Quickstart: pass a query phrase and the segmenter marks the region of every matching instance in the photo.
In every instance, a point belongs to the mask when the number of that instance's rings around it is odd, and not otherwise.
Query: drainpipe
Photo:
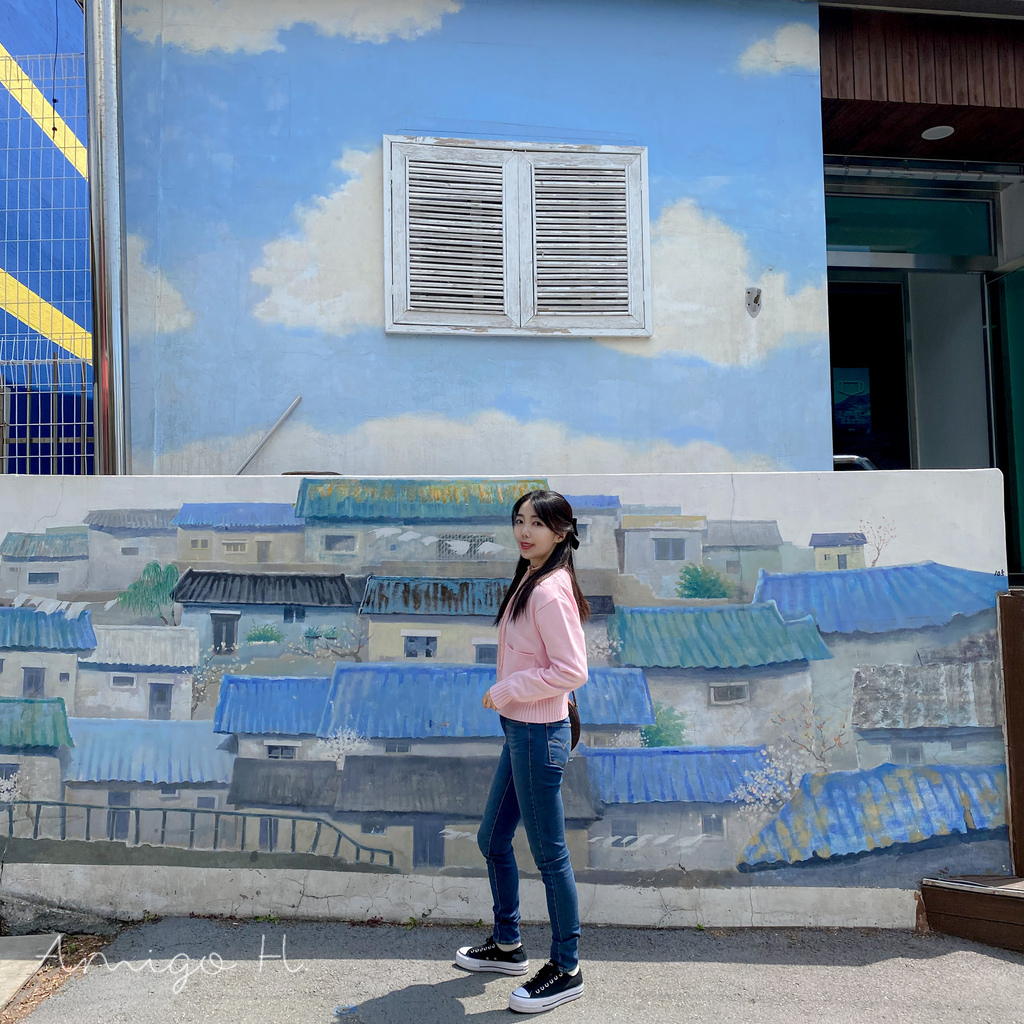
[[[125,221],[124,211],[120,41],[121,31],[121,0],[85,0],[85,28],[88,117],[88,154],[93,322],[93,364],[96,472],[100,474],[126,474],[131,472],[130,410],[129,399]]]

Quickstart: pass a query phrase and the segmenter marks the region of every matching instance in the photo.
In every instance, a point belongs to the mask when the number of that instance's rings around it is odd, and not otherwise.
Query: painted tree
[[[641,744],[645,747],[661,747],[680,746],[684,743],[685,716],[673,707],[655,701],[654,705],[655,719],[655,724],[640,728]]]
[[[861,520],[860,528],[866,539],[868,549],[875,553],[869,564],[875,568],[884,549],[897,535],[894,527],[890,520],[883,516],[877,524],[869,521]]]
[[[117,601],[118,606],[125,610],[144,617],[158,617],[166,624],[171,624],[173,607],[171,594],[179,579],[179,571],[173,563],[162,568],[156,560],[145,565],[140,577],[118,596]]]
[[[680,573],[676,586],[676,593],[680,598],[702,599],[729,598],[732,593],[732,586],[727,578],[712,567],[691,564],[684,567]]]
[[[350,660],[361,663],[370,638],[369,621],[358,615],[352,625],[326,627],[313,624],[304,630],[301,644],[293,644],[288,647],[288,652],[328,660]]]
[[[339,769],[343,769],[346,755],[350,753],[367,753],[372,750],[372,746],[367,738],[360,735],[350,728],[338,730],[333,736],[318,741],[313,747],[310,752],[312,759],[333,760]]]

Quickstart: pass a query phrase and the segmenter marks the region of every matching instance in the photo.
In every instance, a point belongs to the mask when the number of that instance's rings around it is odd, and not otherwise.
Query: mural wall
[[[514,0],[221,0],[125,0],[123,44],[134,470],[143,473],[232,473],[297,395],[303,401],[249,472],[329,470],[350,474],[417,474],[824,469],[831,465],[820,98],[815,5],[791,0],[645,0],[599,4],[562,0],[524,6]],[[385,134],[647,148],[653,331],[650,339],[400,336],[384,334],[382,139]],[[761,311],[754,319],[745,308],[746,288],[762,289]]]
[[[1008,871],[1001,681],[995,636],[995,596],[1006,587],[1000,477],[996,470],[932,473],[673,475],[459,479],[232,477],[31,479],[0,493],[0,840],[7,861],[232,865],[466,875],[486,872],[474,839],[502,738],[497,714],[481,707],[481,695],[494,682],[497,637],[492,621],[516,558],[508,527],[511,504],[525,490],[547,484],[570,496],[581,527],[580,580],[595,613],[587,628],[590,679],[578,692],[583,737],[566,770],[564,792],[573,866],[582,881],[673,885],[858,885],[915,887],[924,874]]]

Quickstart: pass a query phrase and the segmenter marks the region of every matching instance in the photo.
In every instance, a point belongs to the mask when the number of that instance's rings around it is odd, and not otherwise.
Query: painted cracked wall
[[[252,466],[256,472],[329,469],[346,473],[513,473],[827,468],[831,461],[818,61],[814,5],[776,0],[516,4],[513,0],[424,0],[260,3],[226,0],[215,7],[189,0],[130,0],[124,8],[125,119],[134,458],[136,472],[187,473],[232,472],[297,394],[303,404]],[[390,337],[383,331],[381,137],[386,133],[640,145],[649,152],[654,332],[648,341]],[[743,309],[746,286],[762,287],[765,307],[755,321]]]
[[[590,679],[578,692],[583,737],[566,770],[564,792],[570,849],[578,879],[677,886],[863,886],[915,888],[923,876],[1008,871],[1002,686],[995,632],[995,597],[1006,587],[1000,475],[994,471],[900,473],[533,476],[528,478],[172,477],[34,479],[0,494],[0,840],[6,862],[164,863],[480,876],[485,868],[474,840],[502,739],[498,716],[479,701],[495,676],[497,632],[491,623],[515,562],[508,512],[517,494],[545,483],[569,495],[582,530],[578,575],[595,613],[586,628]]]

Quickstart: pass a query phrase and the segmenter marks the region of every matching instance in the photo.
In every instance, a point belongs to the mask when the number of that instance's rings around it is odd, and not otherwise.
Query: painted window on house
[[[715,813],[703,813],[701,816],[701,832],[703,836],[714,838],[723,838],[725,834],[724,818],[720,815]]]
[[[847,569],[848,565],[848,556],[844,554],[838,554],[837,557],[837,567],[839,570],[843,570]]]
[[[610,823],[611,835],[613,839],[611,847],[620,848],[628,846],[635,842],[638,836],[638,827],[636,819],[621,817],[612,817]]]
[[[59,682],[70,682],[70,672],[60,672],[59,675]]]
[[[386,826],[378,822],[366,821],[361,824],[361,834],[368,835],[378,835],[383,836],[387,834]]]
[[[394,740],[386,740],[384,748],[386,753],[410,753],[410,745],[408,741]]]
[[[134,556],[140,553],[139,547],[135,546],[124,546],[126,547],[121,547],[120,552],[122,556]]]
[[[134,675],[114,674],[111,677],[111,687],[122,689],[134,688],[136,684],[136,678]]]
[[[711,685],[710,690],[710,703],[714,705],[724,705],[746,703],[749,699],[749,683],[733,683],[722,685]]]
[[[650,336],[651,330],[646,150],[640,147],[582,146],[473,140],[445,140],[390,136],[384,137],[386,216],[386,331],[402,333],[467,333]]]
[[[213,639],[213,647],[214,653],[227,653],[237,649],[238,624],[240,616],[236,614],[218,613],[211,613],[211,620]]]
[[[151,683],[149,687],[149,719],[154,720],[171,720],[172,684],[166,683]]]
[[[420,657],[435,658],[437,651],[437,636],[405,636],[404,641],[404,654],[406,658],[416,658]]]
[[[247,542],[224,542],[223,546],[225,553],[245,553],[247,550]]]
[[[727,560],[726,565],[726,571],[727,575],[739,575],[741,571],[741,564],[739,560]]]
[[[217,798],[213,796],[199,796],[196,800],[196,805],[197,809],[210,810],[215,810],[217,806]]]
[[[437,545],[437,559],[444,561],[452,561],[479,558],[479,548],[485,544],[493,544],[495,540],[495,534],[461,534],[452,533],[439,535]]]
[[[292,760],[296,760],[296,747],[292,745],[266,745],[267,759]]]
[[[9,780],[17,774],[20,768],[20,764],[7,762],[8,763],[0,763],[0,780]]]
[[[354,552],[356,549],[356,536],[345,534],[326,534],[324,540],[324,547],[327,552]]]
[[[686,538],[660,538],[654,540],[655,552],[655,559],[661,561],[686,561]]]
[[[179,790],[177,786],[173,785],[160,785],[159,788],[161,798],[177,798],[179,795]]]
[[[478,664],[497,664],[498,645],[490,643],[481,643],[475,645],[475,662]]]
[[[33,585],[57,585],[59,582],[59,572],[28,572],[28,584]]]
[[[891,762],[896,765],[922,765],[924,760],[923,751],[923,745],[919,743],[895,742],[891,744]]]
[[[191,549],[209,549],[209,539],[191,539]]]
[[[4,659],[0,657],[0,674],[2,674],[4,669]]]
[[[38,667],[23,667],[23,698],[40,699],[45,696],[45,669]]]
[[[302,606],[285,606],[283,613],[283,621],[286,623],[297,622],[301,622],[305,620],[306,609]]]
[[[584,545],[590,544],[591,540],[590,524],[586,522],[577,521],[577,534],[579,542]]]
[[[958,738],[950,740],[950,750],[960,752],[968,750],[970,746],[970,741],[966,738]]]

